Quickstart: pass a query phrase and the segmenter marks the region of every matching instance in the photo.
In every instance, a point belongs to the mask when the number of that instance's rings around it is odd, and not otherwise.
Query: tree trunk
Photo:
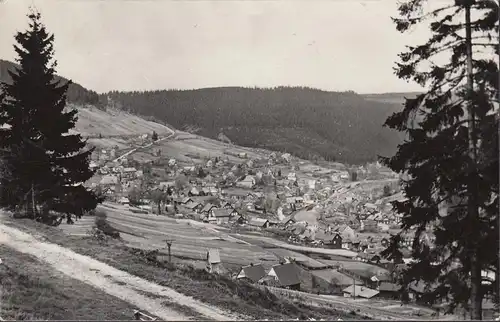
[[[36,217],[36,209],[35,198],[34,183],[32,182],[31,188],[32,204],[32,216],[34,220]]]
[[[472,99],[473,91],[473,71],[472,60],[471,11],[471,4],[465,4],[466,36],[467,70],[467,105],[469,156],[473,167],[469,170],[468,191],[468,214],[473,223],[479,220],[478,206],[477,202],[476,175],[477,157],[475,131],[475,118]],[[481,274],[481,265],[480,260],[477,255],[475,244],[471,239],[469,246],[471,265],[471,292],[470,297],[472,309],[471,312],[471,320],[482,320],[482,309]]]

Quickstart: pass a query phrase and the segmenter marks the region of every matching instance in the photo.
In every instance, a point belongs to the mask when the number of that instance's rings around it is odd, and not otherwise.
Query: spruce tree
[[[54,53],[53,47],[54,35],[48,33],[42,23],[40,14],[33,11],[27,16],[30,20],[29,29],[24,32],[18,32],[15,37],[17,43],[14,47],[18,57],[19,68],[9,72],[13,83],[1,83],[0,123],[8,125],[0,133],[0,148],[2,149],[3,175],[0,179],[2,190],[0,197],[0,206],[10,209],[21,207],[27,209],[32,217],[52,224],[60,221],[64,216],[71,222],[71,215],[81,216],[84,212],[94,209],[99,201],[95,194],[84,187],[83,183],[92,177],[94,173],[89,167],[90,157],[93,149],[86,149],[86,143],[79,134],[68,134],[69,130],[74,128],[77,118],[77,110],[65,111],[67,90],[70,83],[62,84],[56,81],[55,74],[56,61],[52,62]],[[50,211],[61,214],[58,221],[47,215]]]
[[[403,110],[389,117],[384,125],[406,133],[407,138],[398,148],[396,155],[381,160],[394,171],[406,174],[402,184],[407,200],[393,202],[396,211],[403,214],[402,233],[411,230],[416,231],[412,247],[412,255],[415,260],[403,274],[402,283],[407,285],[416,280],[423,280],[428,286],[424,298],[429,304],[443,300],[448,303],[448,312],[454,312],[458,305],[470,312],[472,319],[482,319],[482,299],[490,297],[498,301],[498,278],[481,277],[481,272],[491,272],[498,276],[499,235],[498,226],[498,181],[499,177],[498,148],[498,119],[495,115],[498,107],[498,53],[499,44],[498,5],[494,0],[458,1],[429,12],[424,0],[406,0],[399,3],[399,17],[394,19],[399,31],[406,32],[414,26],[430,21],[431,38],[424,44],[408,47],[408,51],[401,54],[396,73],[401,79],[415,81],[427,90],[413,99],[406,99]],[[388,258],[399,258],[397,243],[402,239],[397,234],[384,254]],[[428,243],[423,234],[434,235],[435,241]],[[435,61],[444,58],[448,62],[441,64]],[[471,33],[465,32],[469,24]],[[474,20],[466,24],[472,15]]]

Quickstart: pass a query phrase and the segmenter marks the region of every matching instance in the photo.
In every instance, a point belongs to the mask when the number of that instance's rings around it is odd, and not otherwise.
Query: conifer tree
[[[3,175],[0,179],[2,190],[0,197],[0,206],[13,210],[20,205],[27,209],[32,218],[53,224],[59,222],[65,215],[70,222],[72,215],[81,216],[84,212],[94,209],[99,201],[93,192],[84,187],[83,183],[92,177],[94,173],[89,167],[90,157],[93,149],[86,149],[86,143],[79,134],[69,134],[69,130],[74,128],[77,118],[77,110],[65,111],[67,90],[70,83],[62,84],[56,81],[55,74],[56,61],[52,62],[54,53],[53,47],[54,35],[48,33],[41,21],[41,15],[33,10],[28,16],[30,22],[28,31],[16,33],[15,39],[17,43],[14,47],[18,57],[19,68],[9,72],[13,83],[1,83],[0,112],[0,123],[8,125],[0,133],[0,148],[2,149]],[[50,210],[62,215],[55,221],[47,216]]]
[[[458,0],[428,12],[426,0],[406,0],[399,3],[399,17],[394,20],[399,31],[404,32],[429,20],[432,37],[424,44],[408,47],[408,51],[401,54],[395,73],[402,79],[415,81],[427,90],[413,99],[406,99],[403,110],[388,118],[384,125],[406,133],[407,138],[392,158],[382,158],[383,162],[393,170],[406,175],[402,183],[407,200],[393,202],[396,211],[403,214],[402,233],[411,230],[416,231],[412,247],[414,261],[404,273],[402,281],[405,286],[416,280],[424,281],[428,286],[424,298],[430,304],[444,299],[449,305],[448,312],[453,312],[459,306],[470,312],[472,319],[482,319],[482,300],[490,296],[498,302],[498,278],[481,276],[483,271],[498,276],[499,235],[498,226],[498,119],[496,115],[498,107],[498,50],[499,46],[498,5],[494,0]],[[396,258],[400,235],[395,235],[383,256]],[[424,234],[431,234],[436,239],[429,243]],[[444,57],[447,62],[442,64],[436,62]],[[467,24],[471,16],[475,19]]]

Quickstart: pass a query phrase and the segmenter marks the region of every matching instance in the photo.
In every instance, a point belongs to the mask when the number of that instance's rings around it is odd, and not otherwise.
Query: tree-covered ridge
[[[330,92],[303,87],[253,88],[230,87],[189,90],[167,90],[123,92],[114,91],[100,96],[105,103],[109,98],[111,103],[128,111],[147,116],[153,116],[180,129],[197,129],[199,134],[215,138],[222,132],[235,144],[273,149],[290,152],[303,157],[316,157],[353,163],[375,160],[378,155],[392,155],[400,139],[397,132],[382,128],[385,118],[395,111],[401,109],[401,105],[367,100],[362,96],[352,92]]]
[[[67,98],[68,102],[80,104],[88,104],[97,105],[99,100],[99,95],[95,91],[89,90],[80,85],[76,83],[71,83],[68,88],[67,93]],[[12,83],[12,79],[8,71],[12,72],[19,68],[19,65],[9,61],[0,59],[0,82],[8,83]],[[64,78],[59,76],[55,76],[56,81],[60,81],[67,82],[68,80]]]

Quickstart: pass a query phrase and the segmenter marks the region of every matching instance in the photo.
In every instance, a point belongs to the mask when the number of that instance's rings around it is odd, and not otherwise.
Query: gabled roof
[[[288,216],[287,216],[281,220],[281,224],[285,224],[289,222],[290,221],[295,221],[293,214]]]
[[[266,275],[266,273],[264,267],[260,264],[256,264],[258,265],[252,265],[244,266],[241,268],[240,275],[242,270],[244,273],[244,277],[249,278],[252,282],[256,282]]]
[[[272,269],[275,273],[279,281],[282,286],[289,286],[299,284],[301,283],[296,266],[292,263],[286,263],[288,264],[277,265],[272,267]]]
[[[355,286],[351,285],[349,286],[342,291],[345,293],[351,294],[356,293],[353,295],[360,297],[361,297],[369,299],[379,294],[379,291],[368,288],[364,286],[360,286],[356,285]]]
[[[207,212],[211,210],[211,209],[215,207],[216,206],[210,203],[207,204],[205,204],[205,205],[202,209],[201,211],[203,212]]]
[[[227,209],[221,208],[223,209],[212,209],[212,210],[214,217],[218,218],[225,217],[231,217],[232,211],[233,210]]]
[[[250,226],[263,227],[268,221],[267,219],[259,218],[251,218],[248,223]]]
[[[378,289],[379,291],[394,292],[398,292],[401,288],[401,286],[393,283],[387,282],[381,282]]]
[[[193,201],[189,202],[186,205],[185,203],[185,207],[189,209],[193,209],[199,206],[200,206],[200,204],[196,202],[191,202]]]

